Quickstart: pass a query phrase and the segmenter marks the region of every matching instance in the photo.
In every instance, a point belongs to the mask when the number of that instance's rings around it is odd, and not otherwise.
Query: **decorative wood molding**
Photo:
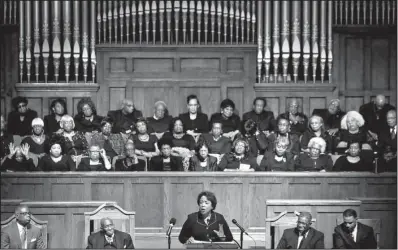
[[[99,84],[95,83],[40,83],[18,83],[14,85],[17,92],[27,91],[32,92],[51,92],[55,91],[60,92],[97,92],[99,89]]]
[[[334,91],[337,87],[337,85],[335,84],[326,84],[316,83],[314,84],[310,83],[306,84],[300,83],[296,84],[292,83],[283,84],[283,83],[272,84],[268,83],[255,83],[254,86],[254,90],[257,92],[326,92],[330,93]]]

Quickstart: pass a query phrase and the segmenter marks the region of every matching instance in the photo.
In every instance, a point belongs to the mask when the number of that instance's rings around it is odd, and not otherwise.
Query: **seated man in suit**
[[[138,119],[139,118],[143,116],[141,111],[136,109],[132,100],[130,100],[126,99],[122,101],[122,105],[121,109],[108,111],[107,117],[108,116],[113,122],[112,133],[123,133],[128,134],[132,133],[135,125],[135,123]]]
[[[131,236],[127,233],[122,232],[113,228],[115,227],[112,219],[108,218],[102,218],[100,222],[101,226],[101,231],[91,234],[88,238],[88,244],[87,249],[134,249],[134,245]]]
[[[374,235],[373,228],[357,222],[357,214],[355,210],[351,209],[348,209],[343,212],[343,216],[344,222],[336,227],[335,226],[333,237],[333,248],[342,249],[377,249],[377,244]]]
[[[378,142],[378,146],[380,153],[378,164],[378,172],[397,172],[397,125],[396,110],[391,110],[387,112],[387,123],[388,127],[380,132],[378,136],[379,141]]]
[[[281,239],[278,244],[277,249],[324,249],[324,234],[310,227],[311,225],[312,217],[310,213],[306,212],[301,212],[298,217],[297,226],[296,228],[286,229],[283,234]]]
[[[340,127],[341,120],[342,118],[346,113],[340,109],[340,100],[338,99],[332,99],[329,103],[328,108],[326,109],[314,109],[312,115],[317,115],[323,118],[325,128],[327,131],[331,136],[335,136],[338,131],[339,131]]]
[[[21,205],[16,207],[15,212],[16,222],[13,222],[4,228],[1,229],[1,249],[44,249],[45,245],[43,241],[42,234],[40,229],[34,225],[30,224],[31,217],[30,219],[31,214],[28,207],[23,205]]]

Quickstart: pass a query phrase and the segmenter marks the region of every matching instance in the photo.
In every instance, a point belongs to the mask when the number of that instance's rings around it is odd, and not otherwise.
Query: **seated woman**
[[[89,157],[82,158],[78,166],[77,171],[107,171],[111,170],[111,164],[108,158],[104,149],[101,149],[99,145],[94,145],[94,144],[90,146],[89,151]]]
[[[158,140],[162,137],[164,133],[169,131],[170,125],[172,121],[172,116],[169,115],[166,103],[162,101],[157,101],[154,106],[155,111],[153,116],[147,118],[148,131],[152,134],[157,136]]]
[[[209,147],[208,142],[204,140],[199,142],[196,148],[196,155],[195,155],[190,158],[189,171],[199,171],[203,172],[212,171],[217,171],[217,158],[209,155]]]
[[[211,116],[210,121],[210,130],[212,125],[215,122],[220,122],[222,123],[223,131],[223,136],[227,137],[233,140],[238,133],[240,133],[239,128],[240,130],[240,117],[234,113],[235,107],[235,105],[233,101],[229,99],[226,99],[221,102],[220,106],[221,110],[221,113],[215,113]]]
[[[200,104],[197,96],[195,95],[191,95],[187,97],[187,104],[188,112],[186,113],[180,114],[179,118],[182,122],[184,127],[184,132],[188,133],[187,134],[192,136],[197,140],[200,134],[203,133],[208,132],[209,128],[208,127],[208,116],[205,114],[200,112]]]
[[[295,165],[295,171],[301,171],[322,172],[331,171],[333,166],[333,162],[330,155],[324,154],[326,147],[326,143],[323,138],[317,137],[311,138],[308,144],[309,152],[307,153],[301,153],[296,160]]]
[[[245,134],[242,136],[248,141],[249,145],[249,155],[253,157],[264,154],[268,144],[267,145],[267,140],[266,135],[262,132],[258,130],[257,125],[253,120],[250,119],[245,122],[244,126]]]
[[[334,165],[333,170],[334,171],[355,171],[374,172],[374,167],[372,163],[372,159],[373,155],[371,154],[361,154],[361,144],[357,142],[349,142],[348,145],[347,155],[342,156],[337,159]]]
[[[284,115],[280,115],[277,119],[277,128],[275,132],[276,133],[271,133],[267,138],[268,143],[267,147],[267,151],[274,151],[275,149],[275,142],[278,138],[283,137],[287,138],[290,141],[289,146],[286,151],[289,152],[297,156],[300,152],[300,146],[299,137],[295,134],[291,134],[290,131],[290,125],[289,118]]]
[[[336,148],[336,151],[342,155],[348,148],[348,143],[353,141],[358,142],[362,144],[362,150],[372,150],[371,146],[367,142],[367,132],[364,126],[365,122],[361,114],[356,111],[350,111],[341,119],[341,128],[337,139],[338,141]]]
[[[75,125],[74,121],[72,117],[68,115],[64,115],[61,119],[60,126],[61,124],[61,129],[62,129],[59,134],[63,136],[65,140],[65,154],[71,155],[73,160],[76,162],[77,159],[82,157],[83,155],[87,155],[88,145],[86,138],[83,133],[78,131],[74,131]]]
[[[287,151],[288,146],[289,148],[290,141],[285,137],[279,137],[275,142],[275,146],[273,151],[266,151],[262,160],[259,167],[263,171],[294,171],[294,155]]]
[[[172,147],[171,149],[172,141],[167,138],[163,138],[158,141],[158,148],[160,148],[160,155],[151,158],[149,166],[149,171],[184,171],[184,167],[183,165],[182,158],[177,156],[173,156],[171,153]]]
[[[0,137],[0,144],[1,142],[0,151],[0,159],[2,160],[10,153],[9,151],[9,147],[10,143],[14,143],[13,135],[8,133],[6,130],[6,123],[3,114],[1,114],[1,118]]]
[[[122,159],[118,159],[115,164],[115,171],[145,171],[145,161],[141,159],[138,159],[136,154],[135,153],[135,148],[134,143],[130,142],[127,142],[124,147],[124,151],[126,157]]]
[[[144,156],[148,158],[159,155],[159,150],[157,146],[158,138],[154,135],[152,135],[148,134],[147,125],[147,121],[143,118],[139,118],[136,123],[136,126],[137,134],[130,135],[129,140],[132,140],[135,145],[136,150],[136,154],[140,156]]]
[[[30,153],[35,155],[35,157],[39,158],[43,157],[46,153],[46,147],[48,143],[49,139],[48,138],[44,133],[44,123],[42,119],[40,118],[34,118],[32,122],[32,131],[33,131],[32,135],[26,137],[22,140],[21,144],[28,144],[30,147]]]
[[[232,145],[233,152],[228,153],[223,156],[218,166],[218,171],[229,171],[233,170],[240,171],[253,171],[257,170],[258,166],[257,162],[255,157],[249,155],[249,143],[243,138],[239,138],[235,139]]]
[[[75,130],[84,133],[82,134],[89,133],[90,133],[94,131],[100,132],[100,124],[104,117],[100,116],[97,115],[97,112],[95,106],[93,102],[90,97],[85,97],[80,100],[77,105],[77,110],[78,114],[74,117],[75,126],[76,124]]]
[[[49,154],[44,156],[40,158],[38,166],[38,170],[43,171],[76,171],[76,164],[69,155],[63,154],[64,150],[64,139],[61,135],[54,134],[50,139],[48,145],[46,146]]]
[[[166,132],[163,137],[164,138],[171,141],[172,151],[172,155],[177,156],[184,158],[188,158],[195,154],[195,143],[196,145],[194,138],[190,135],[185,133],[182,121],[180,118],[175,118],[171,124],[170,132]]]
[[[300,145],[302,153],[303,152],[309,152],[309,150],[307,146],[310,139],[312,138],[319,137],[324,139],[326,143],[326,148],[325,152],[331,154],[332,152],[332,138],[326,131],[324,127],[324,123],[322,118],[320,116],[314,115],[309,118],[309,125],[308,129],[304,132],[301,138]]]
[[[115,156],[124,154],[124,145],[127,140],[122,133],[112,133],[113,122],[111,118],[107,117],[102,120],[100,125],[101,129],[101,132],[92,132],[89,144],[94,144],[98,145],[106,151],[106,155],[113,159]]]
[[[5,159],[1,166],[1,171],[14,172],[32,171],[36,171],[37,170],[32,160],[29,155],[29,145],[25,144],[21,146],[16,146],[16,148],[12,142],[9,146],[9,149],[10,153]]]
[[[217,204],[217,200],[215,196],[212,192],[204,191],[199,194],[197,199],[197,203],[199,207],[199,211],[188,215],[187,219],[184,223],[180,232],[179,237],[179,241],[183,244],[187,244],[194,243],[200,241],[210,241],[214,242],[225,241],[232,241],[233,237],[227,222],[221,214],[214,212]]]
[[[28,100],[24,97],[18,96],[12,99],[12,105],[16,111],[12,111],[8,114],[7,123],[7,132],[13,135],[25,136],[31,134],[31,123],[34,118],[38,117],[37,112],[28,108]]]
[[[51,102],[50,109],[51,114],[49,115],[44,116],[44,128],[45,134],[49,136],[58,131],[61,129],[60,125],[60,121],[63,115],[67,114],[67,106],[65,100],[61,98],[57,98]]]
[[[223,126],[221,122],[217,121],[213,122],[212,127],[210,133],[202,133],[198,141],[199,144],[202,141],[206,141],[209,147],[209,154],[217,158],[218,162],[218,164],[224,154],[231,152],[231,148],[232,142],[229,138],[223,136]]]

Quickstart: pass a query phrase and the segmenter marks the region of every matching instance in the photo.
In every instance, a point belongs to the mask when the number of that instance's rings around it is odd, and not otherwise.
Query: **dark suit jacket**
[[[192,130],[196,133],[205,133],[209,131],[208,124],[208,118],[207,114],[201,113],[197,113],[197,116],[195,120],[191,120],[189,114],[190,113],[182,113],[184,114],[180,114],[179,117],[183,123],[184,131]]]
[[[388,111],[394,109],[394,106],[391,105],[387,103],[385,105],[381,110],[377,110],[375,105],[374,102],[370,102],[365,104],[360,107],[359,112],[363,117],[365,121],[365,127],[369,130],[377,134],[388,126],[387,125],[386,115]]]
[[[310,228],[308,232],[308,234],[303,241],[300,249],[324,249],[324,234],[312,228]],[[298,239],[298,234],[295,228],[291,228],[293,229],[285,229],[283,235],[278,244],[277,249],[297,249]]]
[[[271,131],[275,130],[276,126],[276,122],[275,120],[274,113],[271,111],[264,111],[260,114],[259,115],[254,112],[255,111],[251,111],[243,114],[241,129],[241,132],[244,133],[244,124],[247,120],[251,119],[255,122],[257,123],[257,128],[261,131],[267,131],[265,130]]]
[[[198,157],[196,155],[190,158],[189,170],[192,171],[201,171],[199,172],[208,171],[217,171],[217,158],[216,158],[212,156],[208,156],[207,165],[204,169],[200,164],[200,161]]]
[[[75,130],[83,133],[96,131],[101,132],[101,122],[104,118],[104,117],[96,115],[93,116],[93,121],[86,120],[85,118],[78,114],[74,118],[75,126]]]
[[[163,168],[163,161],[162,156],[154,156],[156,157],[152,157],[150,161],[149,171],[164,171]],[[181,158],[176,156],[170,156],[170,159],[171,171],[184,171],[183,163]]]
[[[11,111],[8,116],[7,123],[7,132],[10,134],[24,136],[32,134],[32,128],[31,124],[33,119],[37,117],[38,117],[38,115],[36,111],[28,109],[25,114],[25,117],[23,121],[20,120],[20,116],[19,112],[15,111]]]
[[[1,249],[22,249],[22,244],[18,229],[17,222],[13,222],[6,227],[1,229]],[[43,241],[41,229],[33,225],[29,224],[27,227],[27,249],[44,249],[45,245]]]
[[[134,109],[132,113],[128,115],[124,115],[121,110],[109,111],[107,115],[107,116],[111,118],[114,122],[112,129],[112,133],[117,133],[124,132],[130,129],[130,126],[134,124],[138,119],[138,118],[142,117],[142,112],[138,110]]]
[[[333,236],[333,248],[342,249],[376,249],[377,245],[376,240],[374,234],[373,228],[358,222],[357,225],[357,233],[356,241],[355,243],[342,224],[339,225],[335,228]]]
[[[122,248],[129,249],[134,249],[134,245],[131,237],[129,234],[116,230],[114,230],[114,243],[117,249],[124,249]],[[88,238],[88,244],[87,249],[103,249],[105,245],[106,241],[105,238],[105,234],[103,231],[99,231],[90,235]]]
[[[341,119],[346,113],[342,111],[338,111],[337,113],[333,115],[328,112],[328,109],[314,109],[312,115],[317,115],[323,118],[325,127],[326,131],[327,130],[335,128],[340,128]]]

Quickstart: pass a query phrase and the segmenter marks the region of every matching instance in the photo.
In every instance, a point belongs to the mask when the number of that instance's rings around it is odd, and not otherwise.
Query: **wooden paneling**
[[[175,112],[177,104],[176,106],[175,96],[177,95],[174,91],[172,83],[168,84],[161,84],[164,86],[160,86],[154,81],[151,85],[147,84],[147,87],[132,87],[132,99],[134,100],[136,108],[142,111],[145,117],[149,117],[153,116],[154,110],[154,106],[155,102],[159,101],[163,101],[167,104],[172,116],[173,115],[179,115]],[[143,86],[146,83],[142,83]]]
[[[174,62],[173,58],[133,58],[133,71],[136,72],[173,72],[174,70]]]
[[[220,67],[221,63],[219,58],[181,58],[181,72],[191,71],[208,72],[220,72],[221,68]]]
[[[228,87],[227,90],[227,98],[232,99],[235,104],[235,113],[241,116],[247,111],[245,110],[244,109],[244,95],[243,97],[244,91],[242,87]],[[219,104],[218,108],[220,106]]]
[[[315,98],[310,98],[310,110],[313,111],[311,110],[322,108],[327,108],[327,101],[325,97],[321,98],[319,98],[313,97]],[[311,112],[311,113],[309,115],[313,113]]]
[[[358,111],[361,105],[364,104],[364,97],[354,97],[346,96],[345,101],[345,110],[356,110]]]
[[[266,200],[273,199],[345,199],[349,197],[385,197],[396,198],[396,173],[386,173],[378,175],[370,173],[204,173],[77,173],[2,173],[3,186],[11,185],[6,192],[2,190],[2,199],[18,199],[56,201],[77,201],[109,200],[116,201],[122,207],[127,210],[136,212],[136,230],[138,237],[149,237],[164,233],[171,217],[177,218],[177,224],[174,231],[177,235],[188,214],[197,211],[197,195],[205,189],[214,192],[218,200],[216,211],[224,215],[233,232],[238,232],[236,227],[229,222],[234,218],[253,235],[256,240],[264,239],[264,225],[265,214],[263,208]],[[80,218],[79,212],[75,218]]]
[[[109,68],[111,73],[127,72],[125,71],[127,70],[126,63],[126,58],[110,58],[109,63]]]
[[[364,89],[364,68],[365,70],[364,62],[365,64],[364,55],[364,40],[360,38],[354,37],[348,37],[345,41],[345,49],[346,55],[345,59],[346,63],[346,84],[346,89],[360,90]]]
[[[389,64],[390,63],[388,59],[391,53],[390,48],[390,41],[386,39],[378,38],[371,38],[371,57],[370,61],[371,65],[371,86],[372,90],[389,90],[389,77],[390,77],[389,73],[390,69]]]
[[[120,109],[122,100],[126,98],[126,89],[123,87],[110,87],[109,90],[110,108],[110,110],[115,110]]]
[[[28,108],[29,106],[32,110],[33,107],[39,107],[34,109],[38,114],[39,117],[43,117],[43,98],[28,98]]]

